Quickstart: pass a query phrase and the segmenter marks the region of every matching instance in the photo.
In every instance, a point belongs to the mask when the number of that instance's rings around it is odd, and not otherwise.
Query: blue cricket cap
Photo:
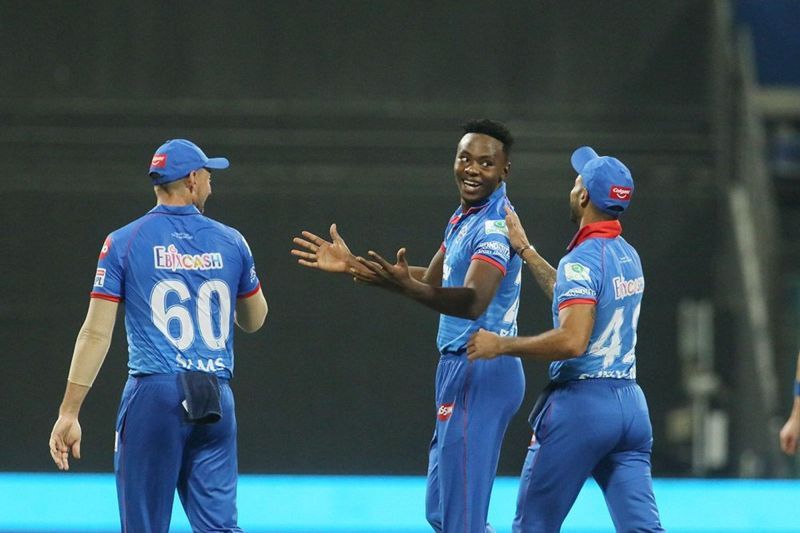
[[[184,178],[191,172],[202,168],[215,169],[224,169],[229,167],[229,162],[227,158],[222,157],[208,158],[205,154],[197,145],[186,139],[174,139],[167,141],[157,149],[151,161],[149,173],[154,185],[164,184]]]
[[[610,215],[619,216],[629,205],[634,189],[634,183],[629,169],[616,158],[609,156],[600,156],[590,147],[584,146],[575,150],[571,157],[571,163],[574,170],[582,176],[584,185],[588,191],[591,202],[602,211]]]

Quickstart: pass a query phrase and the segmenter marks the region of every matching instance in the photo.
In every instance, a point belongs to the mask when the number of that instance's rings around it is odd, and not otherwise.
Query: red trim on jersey
[[[505,277],[506,272],[506,268],[500,263],[494,259],[490,257],[480,254],[474,254],[471,258],[471,260],[478,260],[486,262],[499,269]]]
[[[250,297],[254,295],[261,289],[261,286],[260,281],[256,288],[244,294],[239,295],[238,294],[237,299],[245,299]]]
[[[622,228],[619,220],[610,220],[608,221],[602,221],[588,224],[579,230],[575,235],[567,247],[568,252],[586,240],[592,238],[614,238],[618,236],[622,233]]]
[[[443,252],[446,252],[446,247],[444,242],[442,242],[440,246],[439,250]]]
[[[90,298],[94,298],[106,300],[118,303],[122,301],[122,297],[101,293],[92,291],[90,294]]]
[[[559,304],[558,309],[561,310],[566,307],[573,305],[580,304],[595,304],[598,302],[594,299],[588,298],[576,298],[567,300]]]

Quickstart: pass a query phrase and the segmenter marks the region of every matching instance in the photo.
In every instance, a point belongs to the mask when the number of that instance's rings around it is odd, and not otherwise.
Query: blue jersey
[[[125,302],[125,321],[129,351],[129,373],[133,375],[166,374],[189,370],[215,372],[219,377],[231,378],[234,364],[233,335],[236,298],[250,297],[260,289],[251,251],[241,234],[234,229],[203,216],[194,206],[170,206],[158,205],[144,216],[113,232],[107,237],[100,254],[92,293],[92,297]]]
[[[553,302],[554,327],[559,327],[558,311],[574,303],[594,303],[596,307],[594,327],[585,353],[580,357],[550,363],[550,380],[561,382],[578,379],[599,378],[636,379],[636,332],[644,286],[644,279],[640,259],[636,250],[621,237],[621,226],[617,220],[589,224],[580,230],[571,244],[567,255],[563,257],[558,266]]]
[[[489,263],[501,271],[504,276],[493,299],[483,314],[475,320],[471,320],[442,314],[440,318],[437,345],[441,354],[464,354],[469,337],[480,328],[506,336],[515,336],[517,331],[516,317],[518,312],[521,278],[521,260],[511,248],[505,221],[505,206],[509,204],[504,183],[482,205],[471,207],[465,211],[460,207],[456,210],[447,226],[442,247],[445,254],[442,281],[442,287],[463,287],[467,272],[472,261],[479,260]]]

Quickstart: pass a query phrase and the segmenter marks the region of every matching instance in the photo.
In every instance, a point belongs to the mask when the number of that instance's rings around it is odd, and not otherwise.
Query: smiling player
[[[445,228],[443,242],[427,268],[408,266],[404,248],[397,251],[397,264],[391,264],[372,251],[373,262],[352,255],[333,224],[329,242],[307,231],[293,241],[301,248],[291,251],[305,267],[352,275],[361,281],[392,290],[441,313],[437,341],[440,357],[436,378],[434,413],[436,424],[429,454],[426,512],[429,523],[439,532],[480,533],[493,530],[487,523],[488,506],[503,437],[510,419],[520,406],[524,393],[524,376],[520,360],[513,356],[469,364],[466,355],[466,344],[471,334],[481,328],[503,335],[515,335],[520,289],[521,260],[510,247],[505,222],[505,207],[509,205],[505,183],[510,170],[509,152],[514,139],[501,123],[489,120],[478,120],[467,123],[456,151],[454,171],[460,202]]]

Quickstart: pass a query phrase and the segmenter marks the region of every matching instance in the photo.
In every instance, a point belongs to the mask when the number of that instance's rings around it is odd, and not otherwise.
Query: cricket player
[[[780,446],[783,452],[788,455],[793,455],[797,452],[798,443],[800,440],[800,354],[798,354],[797,361],[794,385],[793,390],[794,394],[792,411],[786,421],[779,434],[779,438]]]
[[[233,324],[248,332],[256,332],[263,324],[268,311],[250,249],[239,232],[203,215],[204,205],[211,192],[211,171],[230,166],[226,158],[208,158],[198,146],[185,139],[169,140],[155,151],[149,171],[158,204],[142,217],[108,235],[100,253],[87,315],[76,342],[66,389],[49,442],[51,456],[60,470],[69,470],[69,455],[80,458],[81,428],[78,421],[80,408],[102,365],[109,346],[119,303],[125,302],[125,322],[129,351],[129,376],[123,392],[116,425],[114,461],[122,531],[132,533],[168,532],[176,487],[194,532],[238,531],[236,503],[237,470],[236,425],[233,396],[229,383],[234,370]]]
[[[505,183],[510,171],[509,151],[514,139],[501,123],[483,119],[467,123],[456,151],[454,172],[461,203],[446,224],[443,241],[427,268],[407,265],[404,247],[397,252],[397,264],[391,264],[373,251],[371,261],[352,255],[333,224],[330,242],[307,231],[293,241],[301,248],[292,251],[301,265],[326,271],[346,273],[363,282],[386,288],[416,301],[441,313],[437,341],[440,357],[437,369],[434,414],[436,422],[429,453],[426,511],[428,521],[437,532],[480,533],[493,530],[487,523],[488,507],[503,437],[511,418],[520,406],[524,393],[524,376],[520,360],[513,356],[469,364],[466,357],[466,343],[472,333],[480,327],[504,336],[517,334],[516,318],[520,295],[521,261],[510,247],[505,221],[505,207],[509,204]]]
[[[550,362],[550,383],[531,414],[533,436],[523,468],[513,530],[517,532],[558,532],[586,479],[593,475],[603,492],[617,531],[657,532],[662,530],[653,492],[650,466],[652,431],[646,399],[636,381],[636,333],[645,283],[640,260],[636,250],[621,237],[622,228],[618,218],[630,203],[634,188],[630,171],[616,158],[598,155],[591,147],[580,147],[572,154],[571,163],[578,175],[570,194],[571,216],[580,227],[555,270],[531,246],[516,214],[508,210],[506,219],[511,242],[552,302],[554,328],[534,337],[503,337],[482,329],[470,339],[467,349],[469,359],[478,362],[508,353]]]

